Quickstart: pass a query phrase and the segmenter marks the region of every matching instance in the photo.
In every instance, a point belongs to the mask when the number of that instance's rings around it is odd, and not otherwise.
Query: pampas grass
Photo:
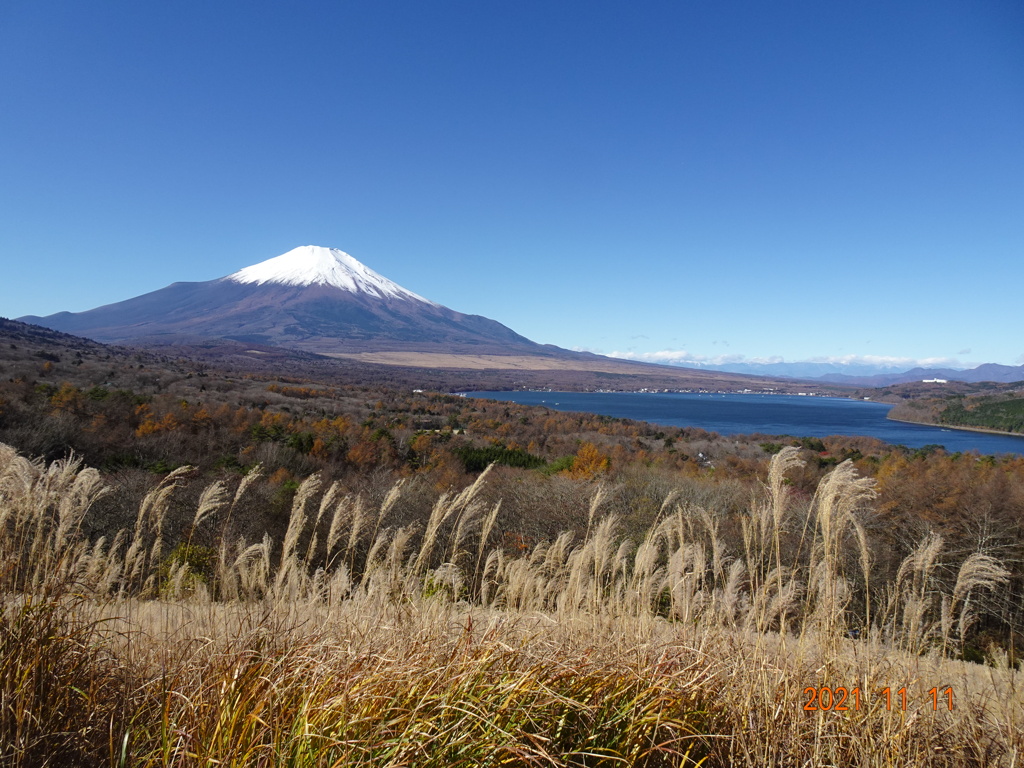
[[[796,504],[784,479],[800,460],[787,448],[773,458],[762,494],[753,499],[734,542],[716,511],[666,497],[656,523],[634,542],[621,535],[618,515],[604,512],[609,489],[595,491],[581,540],[566,532],[523,553],[490,545],[500,508],[480,501],[487,473],[463,491],[440,496],[423,525],[387,526],[389,515],[403,500],[397,484],[376,509],[332,484],[322,495],[316,474],[300,483],[282,542],[220,539],[210,582],[163,555],[166,511],[184,470],[169,475],[143,500],[133,528],[94,542],[83,537],[81,523],[105,489],[96,473],[73,460],[44,467],[0,445],[0,762],[11,766],[618,765],[1012,765],[1024,744],[1024,696],[1005,654],[988,669],[952,659],[986,609],[986,600],[1011,574],[986,551],[951,560],[938,536],[928,536],[905,558],[889,584],[874,572],[869,528],[872,485],[843,463],[823,480],[809,506]],[[200,496],[190,530],[217,524],[225,531],[259,474],[251,472],[234,491],[214,482]],[[858,689],[860,707],[837,712],[831,705],[838,689]],[[938,577],[943,570],[957,574],[951,585]],[[954,691],[953,710],[939,692]]]

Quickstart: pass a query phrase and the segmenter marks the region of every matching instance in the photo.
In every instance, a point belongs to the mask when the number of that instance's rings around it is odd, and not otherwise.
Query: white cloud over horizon
[[[650,352],[623,351],[599,352],[595,350],[587,350],[613,358],[674,365],[697,366],[719,366],[733,364],[755,365],[778,364],[796,365],[801,364],[824,364],[845,367],[862,366],[894,370],[908,370],[916,367],[931,368],[951,368],[961,370],[979,365],[975,363],[964,363],[957,358],[941,357],[918,358],[876,355],[844,355],[822,356],[788,360],[781,356],[751,357],[736,353],[716,355],[701,355],[682,350],[668,349]]]

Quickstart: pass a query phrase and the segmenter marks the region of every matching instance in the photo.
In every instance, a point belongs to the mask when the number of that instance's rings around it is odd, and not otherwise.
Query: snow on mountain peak
[[[350,255],[338,249],[310,245],[296,248],[286,253],[240,270],[224,278],[238,283],[279,284],[294,286],[326,285],[354,293],[365,293],[378,298],[411,300],[434,304],[428,300],[402,287],[370,269]]]

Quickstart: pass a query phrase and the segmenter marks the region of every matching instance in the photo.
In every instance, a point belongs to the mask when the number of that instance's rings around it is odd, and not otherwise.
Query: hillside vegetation
[[[890,413],[890,418],[962,428],[972,428],[1024,435],[1024,388],[1017,384],[1005,391],[997,393],[952,394],[941,397],[926,397],[897,405]]]
[[[18,330],[0,354],[0,468],[0,764],[16,766],[367,765],[681,765],[1012,765],[1023,740],[1017,652],[1024,640],[1024,458],[904,449],[865,438],[738,437],[342,380],[315,368],[281,371],[106,347],[48,332]]]
[[[5,596],[0,613],[0,760],[10,766],[635,765],[989,765],[1014,761],[1024,745],[1022,697],[1013,660],[993,646],[986,667],[955,660],[1011,575],[990,551],[951,552],[940,535],[927,535],[891,570],[883,568],[872,528],[874,485],[844,461],[823,478],[811,500],[799,501],[786,477],[800,468],[799,450],[788,446],[774,456],[762,489],[738,513],[666,495],[652,524],[633,538],[623,538],[620,517],[605,508],[606,489],[593,488],[582,536],[568,534],[513,552],[499,545],[494,528],[501,504],[483,500],[489,472],[460,492],[441,495],[424,520],[395,526],[392,515],[403,506],[404,484],[396,484],[377,507],[314,474],[300,482],[283,536],[254,542],[229,536],[230,521],[243,514],[259,469],[230,485],[214,481],[199,496],[185,540],[173,547],[165,532],[184,469],[171,473],[141,501],[135,520],[112,537],[92,541],[83,534],[99,500],[118,491],[77,461],[31,462],[0,446],[0,586]],[[192,543],[204,529],[219,532],[210,548]]]
[[[176,364],[179,371],[193,370],[197,364],[239,374],[274,375],[286,371],[292,376],[350,385],[441,391],[477,391],[549,388],[574,391],[633,391],[647,389],[737,392],[744,391],[791,392],[806,390],[808,383],[708,370],[697,370],[614,359],[586,353],[570,353],[570,357],[560,357],[556,350],[537,355],[457,352],[439,353],[396,351],[387,343],[374,353],[315,353],[254,342],[186,336],[148,338],[131,347],[105,346],[89,340],[29,324],[0,318],[0,361],[22,359],[25,351],[41,351],[87,364],[98,356],[108,361],[136,357],[161,365]],[[846,386],[817,384],[815,392],[842,395],[852,390]],[[14,344],[11,355],[4,350],[7,344]]]
[[[1016,433],[1024,433],[1024,398],[1016,397],[1004,399],[986,398],[966,403],[962,401],[948,404],[940,413],[941,423],[953,425],[966,425]]]

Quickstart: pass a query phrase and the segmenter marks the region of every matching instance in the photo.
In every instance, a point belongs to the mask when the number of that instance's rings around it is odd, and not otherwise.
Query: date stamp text
[[[829,686],[818,687],[808,686],[803,691],[804,700],[803,707],[804,711],[859,711],[864,707],[869,707],[874,702],[881,701],[886,710],[906,711],[909,704],[914,704],[906,686],[898,689],[888,687],[868,692],[859,687]],[[930,689],[922,705],[934,711],[942,709],[954,711],[954,692],[951,686],[935,686]]]

